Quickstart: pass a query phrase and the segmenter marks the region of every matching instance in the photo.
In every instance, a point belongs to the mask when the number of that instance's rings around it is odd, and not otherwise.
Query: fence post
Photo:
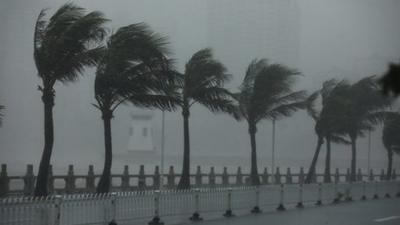
[[[194,191],[195,195],[195,211],[190,218],[191,221],[200,221],[204,219],[200,217],[199,210],[199,197],[200,189],[196,188]]]
[[[34,165],[31,164],[27,165],[27,170],[26,174],[23,179],[24,179],[24,195],[28,195],[28,196],[33,194],[34,190],[34,186],[35,178],[33,172],[33,166]]]
[[[215,176],[214,167],[211,167],[209,175],[209,185],[210,187],[214,187],[215,185]]]
[[[55,225],[60,225],[61,223],[61,212],[62,196],[60,195],[56,195],[54,200],[55,210],[56,211],[55,214]]]
[[[260,193],[259,186],[256,186],[255,189],[255,205],[253,209],[252,208],[251,213],[256,213],[254,214],[261,213],[261,211],[259,205],[260,205],[259,203]]]
[[[164,224],[161,220],[159,214],[159,209],[160,205],[159,201],[160,197],[160,192],[159,190],[155,190],[154,193],[154,216],[152,220],[147,224],[150,225],[164,225]]]
[[[362,181],[362,185],[363,185],[362,189],[363,193],[361,199],[362,200],[366,200],[366,181]]]
[[[111,214],[112,212],[111,221],[107,224],[110,225],[117,225],[116,218],[116,211],[117,213],[116,204],[117,194],[114,192],[110,194],[111,200]]]
[[[144,165],[140,165],[140,168],[138,176],[138,189],[140,190],[144,190],[146,186],[145,173],[144,169]]]
[[[374,181],[374,178],[373,169],[370,169],[369,180],[370,181]]]
[[[336,183],[340,182],[340,178],[339,169],[337,168],[335,169],[335,173],[334,177],[335,183]]]
[[[174,167],[172,166],[170,166],[169,171],[167,178],[167,184],[168,188],[174,188],[175,184],[175,178]]]
[[[397,178],[396,171],[397,170],[393,169],[392,176],[392,180],[396,180]]]
[[[87,191],[92,192],[96,191],[95,190],[95,181],[94,170],[93,165],[89,165],[88,173],[86,179],[86,187]]]
[[[374,181],[374,193],[375,191],[373,198],[374,199],[379,199],[378,190],[378,181]]]
[[[304,182],[304,176],[305,176],[304,172],[304,168],[302,167],[301,166],[300,171],[298,177],[298,182],[299,184],[303,184]]]
[[[241,186],[243,183],[243,178],[241,170],[241,169],[240,165],[237,170],[236,181],[236,185]]]
[[[318,197],[317,201],[315,205],[320,206],[322,205],[322,184],[320,183],[318,183]]]
[[[228,186],[229,184],[229,178],[227,170],[227,167],[225,167],[223,168],[222,179],[222,185],[224,186]]]
[[[284,184],[280,184],[280,202],[278,208],[277,206],[277,211],[283,211],[287,209],[284,206]]]
[[[276,168],[275,179],[275,184],[281,184],[281,178],[280,171],[279,167]]]
[[[268,169],[269,168],[265,167],[263,172],[262,179],[262,183],[265,184],[269,184],[269,178]]]
[[[158,190],[156,189],[160,189],[161,185],[161,181],[159,169],[159,166],[155,166],[155,169],[153,177],[153,189]]]
[[[382,181],[386,180],[385,172],[382,168],[380,176],[380,181]]]
[[[75,188],[75,183],[74,170],[73,165],[69,165],[68,168],[68,173],[66,177],[65,178],[65,185],[66,193],[70,194],[71,192],[72,194]]]
[[[303,183],[299,183],[299,200],[296,206],[296,208],[300,208],[300,209],[304,208],[303,201]]]
[[[232,211],[232,188],[228,188],[227,197],[227,209],[225,213],[222,215],[225,217],[233,217],[234,215]]]
[[[290,167],[287,168],[286,177],[286,184],[292,184],[292,178],[291,171]]]
[[[125,191],[129,190],[130,182],[129,173],[129,169],[128,165],[124,165],[124,168],[123,173],[121,177],[121,188],[124,192]]]
[[[197,167],[195,178],[195,186],[199,187],[202,186],[202,175],[201,168],[202,167],[198,166]]]
[[[8,194],[10,188],[9,186],[9,182],[10,180],[7,173],[7,164],[3,164],[1,165],[0,180],[0,197],[7,195],[7,192]]]

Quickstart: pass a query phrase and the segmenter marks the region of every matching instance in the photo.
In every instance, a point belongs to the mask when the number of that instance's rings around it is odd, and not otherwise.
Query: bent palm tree
[[[395,152],[399,154],[400,154],[400,114],[398,113],[393,113],[392,115],[388,116],[387,117],[384,122],[383,133],[382,137],[383,143],[387,151],[388,160],[388,164],[386,176],[386,179],[390,180],[392,175],[393,153]]]
[[[102,193],[108,192],[111,184],[112,148],[111,121],[114,112],[120,104],[128,103],[140,107],[153,107],[168,110],[173,109],[176,100],[171,91],[175,81],[174,73],[170,72],[170,62],[165,55],[168,52],[166,47],[167,43],[165,38],[151,31],[149,27],[143,23],[139,23],[123,27],[117,30],[108,40],[101,59],[97,67],[95,83],[95,98],[98,103],[94,106],[101,111],[104,128],[105,154],[105,161],[102,175],[97,187],[97,192]]]
[[[186,64],[183,76],[183,84],[180,89],[180,93],[182,100],[180,104],[182,109],[184,136],[183,151],[183,163],[181,177],[178,186],[179,189],[185,189],[190,188],[190,145],[189,124],[190,108],[193,104],[198,103],[206,107],[212,112],[222,112],[235,113],[235,107],[231,98],[231,95],[228,90],[223,87],[226,82],[230,79],[229,75],[225,73],[226,70],[223,64],[214,59],[212,53],[211,49],[206,48],[196,52]]]
[[[96,44],[103,40],[106,32],[102,25],[107,21],[101,12],[97,11],[86,13],[85,9],[77,6],[71,3],[67,3],[59,8],[49,20],[45,20],[46,10],[42,10],[37,18],[34,35],[34,59],[39,76],[43,82],[39,89],[42,93],[42,100],[44,104],[44,147],[40,163],[35,192],[35,196],[42,196],[47,195],[47,186],[48,174],[54,139],[53,116],[54,99],[55,95],[54,85],[57,81],[64,83],[73,82],[77,80],[87,66],[94,66],[99,59],[102,48]]]
[[[250,179],[252,185],[259,185],[260,181],[258,173],[257,161],[256,142],[257,123],[264,119],[271,120],[275,120],[290,116],[299,109],[304,109],[307,105],[305,100],[307,96],[305,91],[292,92],[291,90],[298,72],[283,65],[277,64],[268,64],[266,59],[256,60],[252,61],[248,67],[243,81],[240,87],[240,92],[234,95],[239,104],[240,116],[246,120],[248,124],[248,131],[250,136],[251,154],[251,172]]]
[[[345,131],[351,142],[351,180],[356,181],[356,144],[358,137],[364,136],[366,131],[373,130],[377,124],[383,121],[387,112],[382,111],[391,105],[392,99],[383,97],[380,92],[378,84],[375,75],[362,79],[349,87],[347,93],[347,97],[342,102],[342,108],[340,109],[343,113],[343,122]]]

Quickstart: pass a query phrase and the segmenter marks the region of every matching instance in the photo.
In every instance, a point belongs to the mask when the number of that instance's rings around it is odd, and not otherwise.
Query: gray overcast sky
[[[288,20],[285,16],[275,17],[284,24],[288,21],[291,25],[281,26],[289,31],[278,31],[284,34],[293,34],[292,40],[273,32],[261,32],[263,20],[268,20],[269,7],[262,8],[267,1],[272,5],[279,0],[251,1],[227,0],[171,0],[167,1],[157,0],[112,0],[73,1],[89,10],[101,10],[113,21],[108,24],[111,29],[137,22],[147,22],[155,31],[169,36],[174,58],[178,59],[178,68],[182,69],[183,65],[194,52],[208,46],[213,48],[216,55],[234,76],[229,88],[234,91],[240,83],[247,64],[255,57],[267,57],[296,67],[305,75],[299,81],[297,89],[303,88],[313,91],[320,87],[323,81],[333,77],[344,78],[354,81],[364,76],[383,73],[388,61],[397,61],[400,57],[400,13],[400,0],[284,0],[291,7],[298,7]],[[40,82],[37,76],[32,56],[32,39],[35,20],[41,8],[51,8],[50,14],[65,1],[59,0],[2,0],[0,4],[0,103],[6,105],[4,124],[0,129],[0,163],[7,163],[17,168],[29,163],[38,164],[43,143],[43,107],[37,86]],[[92,106],[94,70],[89,68],[79,82],[64,86],[56,85],[56,103],[54,111],[55,127],[55,139],[53,164],[64,167],[71,162],[85,169],[88,162],[101,166],[103,147],[103,130],[99,112]],[[249,161],[249,143],[246,124],[237,122],[226,115],[213,115],[200,106],[195,106],[191,115],[191,141],[193,156],[200,155],[217,156],[226,155],[243,157],[243,165]],[[313,131],[313,121],[302,111],[292,117],[277,123],[277,136],[278,162],[289,164],[290,158],[304,160],[301,164],[307,167],[315,147],[316,138]],[[123,106],[116,113],[113,122],[113,146],[116,153],[126,151],[131,107]],[[182,124],[180,112],[166,114],[167,123],[166,154],[182,154]],[[261,158],[268,159],[271,153],[271,124],[267,121],[259,124],[258,141],[258,151]],[[381,132],[372,133],[373,145],[372,157],[378,160],[374,167],[383,167],[385,156],[381,141]],[[335,145],[333,151],[333,166],[342,166],[350,163],[349,147]],[[364,167],[367,145],[366,140],[362,138],[359,142],[359,163]],[[159,147],[160,131],[160,112],[155,111],[155,144]],[[261,52],[264,39],[275,38],[270,52]],[[261,160],[260,166],[268,165],[269,161]],[[296,46],[280,46],[286,42]],[[280,57],[278,52],[288,50]]]

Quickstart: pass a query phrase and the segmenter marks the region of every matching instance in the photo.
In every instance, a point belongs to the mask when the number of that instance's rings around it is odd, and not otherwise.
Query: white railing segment
[[[67,225],[106,225],[113,221],[117,224],[145,224],[156,217],[169,223],[186,221],[196,213],[198,218],[202,217],[211,218],[225,214],[230,210],[231,215],[245,213],[249,213],[252,209],[257,208],[266,211],[277,208],[283,210],[287,207],[300,206],[327,204],[339,201],[394,197],[400,193],[400,181],[368,182],[363,181],[352,183],[333,183],[277,185],[246,186],[242,187],[205,189],[151,191],[129,192],[122,192],[107,194],[83,194],[50,196],[45,198],[37,198],[29,197],[0,199],[0,225],[29,225],[44,224]]]

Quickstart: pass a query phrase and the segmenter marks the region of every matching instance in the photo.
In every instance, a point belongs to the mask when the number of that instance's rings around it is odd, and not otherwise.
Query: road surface
[[[301,209],[292,209],[282,212],[275,212],[263,213],[255,215],[249,215],[226,218],[196,223],[198,225],[273,225],[400,225],[400,198],[392,198],[390,199],[385,199],[362,201],[357,201],[320,207],[313,207]],[[194,223],[185,223],[189,225]]]

